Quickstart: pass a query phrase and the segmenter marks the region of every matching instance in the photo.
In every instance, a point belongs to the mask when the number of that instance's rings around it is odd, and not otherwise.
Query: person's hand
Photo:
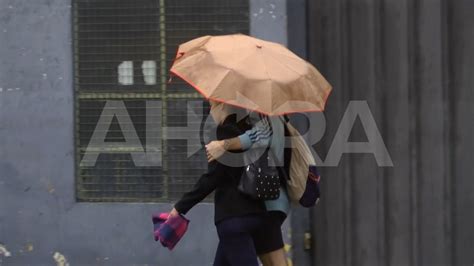
[[[177,216],[179,215],[178,211],[174,208],[169,212],[169,214],[168,218],[175,217],[173,216]]]
[[[206,147],[206,151],[208,162],[211,162],[217,159],[222,156],[225,152],[224,143],[224,141],[211,141],[210,143],[205,146]]]

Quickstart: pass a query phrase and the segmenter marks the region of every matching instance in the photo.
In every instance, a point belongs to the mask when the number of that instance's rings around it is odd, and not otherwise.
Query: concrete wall
[[[309,49],[310,57],[334,86],[334,90],[329,100],[326,113],[327,129],[321,155],[327,152],[350,100],[366,100],[373,115],[393,161],[394,167],[379,168],[371,154],[345,154],[337,167],[324,168],[322,204],[316,209],[314,228],[316,235],[314,264],[324,265],[472,265],[474,261],[473,247],[474,235],[474,188],[472,152],[474,148],[474,96],[473,92],[474,54],[473,16],[474,2],[469,0],[323,0],[310,2]],[[353,141],[364,141],[365,135],[360,126],[355,126],[352,133]]]
[[[169,211],[171,204],[77,203],[74,196],[73,73],[71,6],[69,1],[51,0],[0,0],[0,7],[0,245],[0,265],[52,265],[56,263],[53,257],[57,251],[72,265],[211,265],[217,243],[217,237],[213,221],[213,204],[202,204],[190,211],[191,227],[175,251],[170,252],[153,241],[150,216],[152,212]],[[261,33],[266,37],[286,43],[285,1],[253,1],[252,18],[260,23],[252,23],[252,32]]]
[[[0,74],[0,86],[3,90],[0,95],[0,240],[12,257],[1,257],[4,265],[54,265],[53,253],[59,252],[73,265],[127,265],[138,264],[171,265],[205,265],[211,263],[217,240],[212,219],[212,205],[202,205],[191,211],[189,215],[193,225],[175,252],[169,252],[153,241],[150,214],[155,211],[167,211],[172,207],[167,204],[123,204],[75,203],[74,191],[73,85],[71,30],[71,7],[68,1],[42,0],[38,1],[2,1],[0,12]]]

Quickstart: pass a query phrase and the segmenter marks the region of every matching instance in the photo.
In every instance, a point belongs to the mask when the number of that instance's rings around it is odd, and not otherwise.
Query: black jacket
[[[265,211],[265,207],[263,202],[259,200],[254,200],[239,192],[237,188],[243,171],[243,167],[235,167],[229,166],[213,160],[208,166],[208,172],[202,175],[194,186],[192,190],[184,194],[180,200],[175,205],[176,210],[181,213],[186,214],[191,208],[202,200],[215,190],[215,223],[227,218],[242,216],[250,214],[260,213]],[[243,133],[250,128],[243,118],[238,124],[235,115],[231,115],[225,120],[223,124],[218,126],[217,131],[217,139],[221,140],[236,137]],[[233,153],[231,155],[234,163],[239,159],[243,161],[240,155]],[[222,160],[226,160],[225,155]]]

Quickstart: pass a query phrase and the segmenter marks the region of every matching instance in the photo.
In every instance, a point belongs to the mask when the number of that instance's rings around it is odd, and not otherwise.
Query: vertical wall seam
[[[415,144],[416,149],[415,156],[416,167],[415,168],[416,174],[414,178],[416,182],[415,190],[416,194],[415,200],[416,208],[415,217],[416,221],[415,242],[416,265],[422,265],[423,261],[423,255],[421,252],[421,243],[420,228],[422,228],[422,218],[420,215],[420,210],[422,209],[421,202],[421,197],[422,193],[421,187],[419,184],[419,179],[422,175],[421,144],[421,112],[420,107],[421,103],[420,84],[419,74],[421,73],[421,59],[419,55],[421,50],[420,29],[420,0],[415,0],[414,15],[415,13],[415,28],[414,26],[415,33],[414,62],[415,62],[414,71],[415,83],[414,81],[415,105],[415,126],[416,134]]]
[[[169,191],[168,187],[169,179],[167,159],[167,129],[166,131],[167,123],[167,92],[166,94],[167,86],[167,81],[166,76],[167,74],[166,59],[166,7],[165,0],[159,0],[159,10],[160,32],[160,74],[162,110],[161,124],[163,128],[162,128],[161,132],[162,160],[162,167],[163,185],[164,189],[162,198],[169,201]]]
[[[73,171],[75,175],[74,178],[75,182],[74,183],[74,201],[80,201],[82,197],[79,188],[82,187],[82,180],[80,177],[80,153],[79,122],[79,115],[80,101],[79,103],[78,73],[79,66],[78,65],[79,60],[78,57],[78,43],[77,45],[78,37],[78,13],[77,0],[69,0],[72,1],[71,6],[72,24],[71,31],[72,29],[73,63],[73,76],[72,78],[74,110],[73,114],[74,114],[73,118],[74,122],[73,130],[74,142],[74,169]]]
[[[341,91],[342,105],[346,99],[350,99],[351,89],[349,86],[351,82],[349,74],[351,70],[351,52],[350,50],[351,44],[350,9],[349,0],[341,0],[341,28],[340,32],[341,36],[342,61],[341,68],[342,79],[341,84]],[[344,191],[344,225],[343,227],[345,243],[343,252],[345,265],[353,265],[352,260],[352,253],[355,240],[355,237],[353,233],[353,224],[352,219],[354,210],[353,205],[353,188],[350,176],[350,172],[354,170],[352,159],[349,159],[348,166],[344,170],[343,183]]]
[[[418,61],[416,54],[418,49],[417,45],[418,39],[418,19],[417,19],[419,4],[419,0],[412,0],[409,6],[407,3],[409,13],[407,26],[408,38],[409,64],[409,72],[408,70],[410,88],[408,97],[409,101],[410,114],[411,114],[409,123],[410,127],[409,131],[410,153],[410,194],[411,236],[410,260],[412,266],[420,265],[418,256],[419,252],[419,246],[418,227],[419,229],[418,204],[419,200],[418,196],[419,192],[417,179],[419,175],[419,163],[418,156],[420,147],[418,143],[419,139],[419,132],[418,128],[419,124],[419,112],[418,108],[419,104],[419,96],[418,89],[419,81],[417,78],[417,70],[419,70]]]
[[[379,208],[382,213],[377,216],[382,220],[378,221],[378,225],[383,227],[382,228],[379,235],[383,237],[379,242],[379,264],[389,266],[389,250],[390,240],[389,223],[388,225],[390,211],[389,198],[390,197],[388,183],[385,179],[391,177],[386,168],[378,168],[380,173],[377,179],[381,184],[377,186],[378,190],[378,195],[382,193],[381,199],[383,203],[379,203]],[[386,61],[384,56],[386,52],[386,42],[384,34],[386,28],[385,15],[386,2],[384,0],[380,2],[376,2],[378,5],[378,16],[375,17],[379,19],[374,23],[379,26],[376,32],[377,44],[379,48],[376,55],[378,67],[376,67],[377,74],[376,77],[376,91],[379,90],[385,92],[386,88]],[[388,137],[388,122],[389,120],[387,106],[387,97],[385,93],[380,93],[378,97],[379,107],[381,114],[381,131],[384,137]]]
[[[455,175],[455,170],[454,166],[455,160],[455,141],[454,139],[456,127],[455,122],[455,90],[450,88],[453,86],[452,80],[453,76],[453,70],[452,41],[453,3],[449,0],[442,0],[442,51],[443,95],[444,103],[443,109],[444,135],[444,160],[446,164],[444,176],[445,212],[445,238],[448,241],[446,251],[447,264],[456,265],[454,233],[455,228],[453,224],[455,206],[453,198],[456,195],[454,189],[455,187],[453,183]]]
[[[384,83],[384,74],[382,60],[381,58],[383,46],[382,37],[382,29],[384,28],[383,21],[383,5],[382,1],[373,1],[369,3],[374,6],[372,13],[373,20],[368,22],[374,25],[373,29],[374,63],[373,67],[374,77],[373,76],[374,93],[373,97],[375,100],[374,112],[382,115],[381,124],[379,128],[383,137],[384,135],[386,126],[383,114],[383,106],[380,105],[383,102],[384,88],[382,84]],[[375,170],[376,174],[376,189],[377,187],[376,196],[376,217],[377,225],[376,223],[377,241],[376,260],[379,265],[382,265],[385,260],[385,232],[384,215],[385,211],[384,209],[385,199],[384,178],[385,170],[376,166]],[[380,89],[381,93],[378,93]]]
[[[355,187],[349,174],[355,172],[355,166],[354,159],[350,156],[348,156],[348,166],[345,170],[345,174],[346,196],[347,199],[346,204],[347,211],[346,216],[346,222],[348,230],[348,238],[350,239],[348,248],[348,265],[353,265],[357,260],[357,253],[355,249],[357,242],[357,238],[355,222],[357,204],[355,204],[356,196],[354,195],[355,191]],[[348,40],[346,40],[347,46],[347,57],[346,63],[347,67],[346,78],[346,84],[345,89],[347,89],[349,96],[344,98],[350,101],[353,95],[353,91],[352,66],[352,45],[348,42],[352,39],[351,14],[353,11],[350,4],[347,5],[347,26],[346,30],[347,32]],[[352,0],[347,0],[348,3]]]

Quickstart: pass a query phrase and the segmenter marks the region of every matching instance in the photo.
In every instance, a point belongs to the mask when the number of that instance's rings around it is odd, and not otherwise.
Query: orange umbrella
[[[326,80],[313,65],[300,58],[285,47],[279,44],[262,40],[241,34],[213,36],[205,36],[194,39],[179,46],[176,58],[171,68],[171,73],[179,77],[191,85],[208,99],[222,102],[269,115],[279,115],[297,112],[323,111],[328,96],[332,88]]]

